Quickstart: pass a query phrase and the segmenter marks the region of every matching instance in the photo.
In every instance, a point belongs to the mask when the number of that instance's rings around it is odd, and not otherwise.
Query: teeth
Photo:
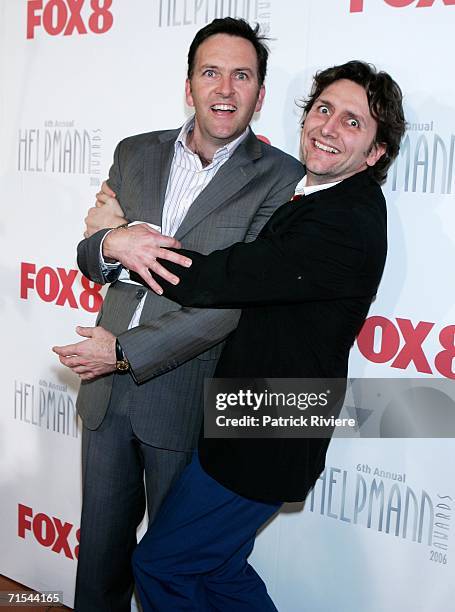
[[[327,152],[328,152],[336,154],[340,152],[337,149],[324,145],[318,141],[316,140],[315,139],[314,143],[316,147],[317,148]]]
[[[222,104],[217,104],[215,105],[211,106],[212,110],[223,111],[229,111],[234,112],[236,109],[236,107],[232,105]]]

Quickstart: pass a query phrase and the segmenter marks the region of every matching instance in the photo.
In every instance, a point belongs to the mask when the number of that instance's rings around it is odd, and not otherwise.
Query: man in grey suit
[[[198,32],[189,49],[186,100],[196,113],[181,129],[144,134],[125,139],[117,146],[108,184],[118,198],[126,218],[155,225],[155,229],[144,224],[97,231],[78,246],[78,262],[83,273],[98,283],[111,283],[95,328],[78,328],[78,332],[87,339],[76,344],[54,348],[62,361],[83,379],[77,405],[83,420],[83,504],[75,608],[78,612],[129,611],[132,588],[131,556],[136,543],[136,528],[145,513],[145,497],[151,522],[171,485],[186,464],[197,441],[202,416],[200,409],[204,378],[212,376],[225,339],[238,323],[239,311],[183,308],[128,281],[127,267],[157,270],[157,254],[182,264],[186,258],[160,247],[180,245],[207,253],[241,240],[253,240],[274,210],[289,199],[304,171],[299,161],[259,141],[248,126],[252,116],[262,105],[268,52],[260,35],[241,19],[217,19]]]

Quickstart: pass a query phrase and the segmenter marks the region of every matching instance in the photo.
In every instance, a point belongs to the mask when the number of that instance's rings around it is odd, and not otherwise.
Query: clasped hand
[[[145,281],[153,291],[161,295],[163,291],[161,287],[151,275],[150,271],[173,284],[178,284],[179,278],[170,272],[157,261],[157,259],[167,260],[186,267],[191,266],[191,259],[169,250],[167,248],[181,248],[180,242],[171,237],[163,235],[145,224],[138,224],[125,229],[117,229],[107,235],[103,244],[103,254],[105,258],[119,262],[128,270],[137,272]]]
[[[69,368],[78,375],[83,380],[89,380],[113,372],[116,368],[116,358],[115,345],[116,339],[114,335],[100,326],[92,328],[78,326],[76,329],[77,333],[87,339],[77,343],[63,346],[54,346],[52,349],[59,357],[61,363]]]
[[[123,211],[116,197],[115,191],[114,193],[104,180],[100,191],[96,195],[96,199],[95,206],[90,208],[84,221],[86,225],[83,237],[88,238],[99,230],[107,228],[114,228],[125,223],[126,221]]]

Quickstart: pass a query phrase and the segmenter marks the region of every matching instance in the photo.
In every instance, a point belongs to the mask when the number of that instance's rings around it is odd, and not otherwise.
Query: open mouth
[[[213,112],[218,115],[223,115],[230,114],[234,113],[237,109],[237,107],[233,105],[227,104],[215,104],[210,107],[212,112]]]
[[[317,140],[313,140],[314,147],[318,149],[325,152],[332,154],[339,154],[340,152],[338,149],[325,145]]]

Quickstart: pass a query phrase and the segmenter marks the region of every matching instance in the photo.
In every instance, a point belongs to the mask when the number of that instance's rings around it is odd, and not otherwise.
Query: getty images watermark
[[[455,381],[441,378],[409,379],[207,379],[205,384],[204,433],[206,438],[289,438],[366,437],[455,437]]]

